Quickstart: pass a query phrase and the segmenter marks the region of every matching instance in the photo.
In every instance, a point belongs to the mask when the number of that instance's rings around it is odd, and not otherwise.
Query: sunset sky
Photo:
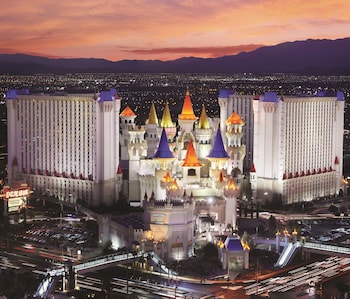
[[[151,59],[170,60],[185,56],[214,57],[236,54],[242,51],[251,51],[263,45],[274,45],[282,42],[309,39],[336,39],[350,36],[350,0],[320,0],[316,1],[300,0],[143,0],[33,0],[29,1],[21,0],[2,1],[0,12],[1,23],[0,30],[0,53],[26,53],[54,57],[86,57],[103,58],[114,61],[126,59]]]

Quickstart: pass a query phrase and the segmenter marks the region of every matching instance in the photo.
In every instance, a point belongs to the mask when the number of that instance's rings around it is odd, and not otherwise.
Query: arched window
[[[188,176],[196,176],[196,170],[194,169],[188,169]]]

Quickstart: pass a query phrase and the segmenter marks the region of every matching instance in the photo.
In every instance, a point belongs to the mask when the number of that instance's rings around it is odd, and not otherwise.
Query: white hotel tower
[[[253,101],[254,119],[254,164],[256,172],[251,183],[254,199],[281,199],[284,204],[288,204],[311,200],[320,197],[338,194],[342,186],[343,136],[344,112],[344,94],[340,92],[329,94],[320,91],[315,96],[301,97],[280,97],[274,92],[268,92]]]
[[[37,194],[48,194],[73,203],[80,201],[89,206],[97,206],[101,204],[111,205],[118,197],[117,171],[119,163],[119,124],[120,100],[115,90],[105,91],[95,94],[73,95],[59,94],[49,95],[45,94],[31,95],[28,90],[9,90],[6,96],[8,119],[8,182],[10,186],[15,178],[22,177]]]

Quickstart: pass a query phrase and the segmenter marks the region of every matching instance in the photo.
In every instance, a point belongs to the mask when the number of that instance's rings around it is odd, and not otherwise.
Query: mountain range
[[[105,59],[89,58],[51,58],[22,54],[0,54],[0,74],[20,74],[53,73],[61,74],[68,73],[102,73],[136,72],[141,73],[262,73],[294,73],[312,75],[324,74],[329,75],[350,75],[350,38],[333,40],[326,39],[318,40],[311,39],[302,41],[287,42],[271,46],[265,46],[250,52],[242,52],[238,54],[214,58],[206,58],[186,57],[170,61],[150,60],[132,60],[110,61]]]

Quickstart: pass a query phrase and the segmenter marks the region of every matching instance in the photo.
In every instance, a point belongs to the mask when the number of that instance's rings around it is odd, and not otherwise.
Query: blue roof
[[[336,97],[338,101],[344,101],[345,99],[344,93],[339,91],[323,91],[319,90],[316,92],[316,96],[319,97]]]
[[[229,96],[234,94],[234,90],[220,90],[219,95],[220,98],[228,98]]]
[[[18,95],[29,95],[29,90],[27,89],[9,89],[6,94],[6,99],[16,99]]]
[[[338,91],[337,94],[337,100],[340,101],[345,101],[345,99],[344,92],[342,92]]]
[[[263,99],[263,102],[279,102],[280,100],[277,95],[277,92],[265,92]]]
[[[229,236],[225,241],[225,246],[227,250],[227,251],[232,252],[243,251],[243,247],[240,239],[236,237],[232,236]]]
[[[153,156],[153,158],[164,158],[162,159],[171,158],[175,158],[170,150],[169,146],[165,129],[163,127],[161,138],[159,143],[158,148],[156,152]]]
[[[108,91],[101,91],[99,94],[99,101],[103,101],[101,102],[108,101],[113,101],[116,93],[116,89],[112,89]]]
[[[228,158],[229,156],[224,147],[224,146],[221,133],[220,128],[218,128],[213,146],[208,156],[210,158]]]

